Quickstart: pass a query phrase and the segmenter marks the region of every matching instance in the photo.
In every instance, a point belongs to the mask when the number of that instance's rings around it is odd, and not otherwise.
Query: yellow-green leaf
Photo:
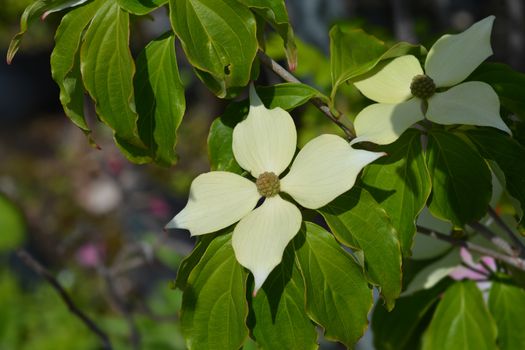
[[[184,87],[179,76],[175,49],[174,34],[166,34],[148,44],[137,58],[137,74],[135,78],[135,93],[137,105],[137,111],[139,115],[138,126],[139,135],[149,151],[153,159],[160,164],[169,166],[175,163],[177,159],[174,148],[177,140],[177,130],[182,120],[185,110],[185,104]]]
[[[496,339],[497,331],[495,323],[488,311],[480,291],[472,280],[457,283],[448,289],[439,303],[431,322],[423,337],[423,350],[497,350]]]
[[[241,5],[235,0],[170,0],[170,17],[173,28],[180,41],[188,59],[194,67],[199,78],[219,97],[233,96],[249,82],[253,62],[257,51],[256,22],[254,16],[249,9]]]

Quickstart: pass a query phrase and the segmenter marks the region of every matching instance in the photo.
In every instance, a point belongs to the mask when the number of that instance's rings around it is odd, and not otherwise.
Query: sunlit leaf
[[[178,288],[182,290],[185,288],[190,274],[200,261],[206,250],[215,237],[215,235],[209,234],[205,235],[199,236],[197,242],[189,256],[186,257],[180,264],[178,269],[176,278],[175,283],[175,288]]]
[[[272,272],[252,301],[253,317],[253,334],[259,345],[264,349],[317,349],[317,333],[313,324],[306,314],[305,303],[305,289],[303,279],[300,272],[294,262],[293,246],[285,251],[282,262]]]
[[[181,316],[181,325],[189,349],[204,350],[214,350],[219,349],[230,350],[238,350],[244,342],[248,334],[248,329],[245,323],[248,313],[248,305],[246,299],[246,282],[247,274],[235,258],[231,242],[231,234],[226,234],[218,237],[211,242],[199,262],[190,274],[184,289]]]
[[[175,51],[174,34],[167,34],[149,43],[137,58],[137,74],[135,78],[135,93],[139,117],[138,124],[138,129],[141,139],[149,149],[153,159],[160,164],[170,166],[176,162],[175,146],[177,139],[177,130],[182,120],[185,110],[185,104],[184,87],[179,76]]]
[[[488,311],[480,291],[473,281],[457,282],[446,291],[435,312],[431,322],[423,337],[423,350],[493,350],[497,349],[496,342],[497,329],[495,324]]]
[[[352,349],[356,341],[363,335],[368,323],[367,315],[372,305],[372,296],[371,291],[360,267],[349,254],[344,251],[336,241],[333,236],[317,225],[307,222],[298,236],[293,242],[296,252],[296,258],[305,281],[306,293],[306,308],[309,316],[325,329],[325,338],[338,341]]]
[[[20,30],[11,41],[7,54],[7,64],[11,63],[19,48],[22,39],[28,29],[33,22],[40,17],[44,19],[48,14],[66,9],[72,7],[80,5],[88,1],[89,0],[39,0],[34,2],[25,9],[20,20]]]
[[[377,149],[386,152],[387,156],[379,159],[365,168],[361,180],[372,195],[380,205],[389,215],[393,224],[399,235],[402,252],[406,256],[410,255],[416,228],[415,224],[416,218],[423,208],[430,194],[431,186],[430,177],[426,165],[421,142],[421,133],[415,130],[408,130],[394,143]]]
[[[133,89],[133,78],[135,71],[135,67],[128,44],[129,40],[129,14],[119,8],[116,0],[105,2],[97,12],[91,24],[86,32],[84,42],[81,48],[81,71],[85,86],[96,104],[96,109],[98,117],[114,130],[116,141],[125,155],[133,161],[140,163],[150,161],[150,158],[144,145],[138,136],[136,123],[138,117],[136,113]]]
[[[89,3],[84,6],[72,10],[63,17],[55,36],[55,46],[51,55],[51,70],[53,78],[59,86],[60,90],[60,99],[66,115],[80,128],[85,131],[89,130],[84,115],[84,88],[80,73],[80,55],[79,50],[82,37],[84,31],[101,5],[103,1],[98,0]]]
[[[495,321],[498,328],[498,341],[499,349],[505,350],[525,349],[525,322],[522,321],[525,314],[525,291],[519,287],[499,282],[493,282],[491,289],[488,303],[490,311]]]
[[[257,50],[256,23],[254,16],[248,8],[241,6],[234,0],[170,0],[170,16],[172,25],[176,34],[180,40],[187,57],[196,70],[198,76],[217,96],[222,97],[236,94],[238,90],[248,84],[254,58]]]
[[[117,0],[120,7],[130,13],[137,15],[144,15],[162,6],[168,2],[168,0]]]
[[[371,282],[379,287],[389,309],[393,307],[396,299],[401,291],[402,274],[401,267],[401,255],[400,246],[396,231],[385,211],[366,190],[355,187],[352,190],[340,196],[329,204],[319,210],[337,239],[342,243],[352,248],[363,252],[367,275]]]
[[[262,2],[258,0],[238,0],[243,4],[251,8],[271,25],[281,37],[283,39],[288,63],[290,70],[294,71],[297,64],[297,49],[294,37],[293,29],[289,22],[288,14],[284,0],[270,0]]]

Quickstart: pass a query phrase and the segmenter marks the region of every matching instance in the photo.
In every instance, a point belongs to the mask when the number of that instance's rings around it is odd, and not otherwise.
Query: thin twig
[[[479,233],[486,239],[501,250],[507,254],[511,256],[517,256],[516,251],[508,242],[501,237],[497,235],[491,230],[486,226],[478,222],[474,222],[467,225],[469,226]]]
[[[99,337],[102,343],[102,349],[111,350],[112,346],[108,336],[100,327],[96,325],[94,321],[91,319],[77,307],[69,295],[54,276],[25,250],[18,250],[17,255],[23,263],[37,274],[46,280],[56,291],[67,306],[70,312],[79,318],[86,326],[91,331]]]
[[[491,207],[489,207],[488,212],[491,217],[495,222],[496,224],[502,228],[513,242],[515,246],[516,250],[520,251],[519,252],[519,254],[523,259],[525,256],[525,245],[518,237],[510,227],[504,222],[496,211]]]
[[[423,227],[418,225],[417,228],[418,233],[424,234],[439,240],[444,241],[456,246],[460,246],[465,248],[469,250],[483,255],[490,256],[525,272],[525,260],[517,257],[513,256],[506,255],[465,240],[457,239],[445,234],[437,232],[428,228]]]
[[[486,271],[479,269],[464,262],[462,262],[461,265],[467,269],[471,270],[471,271],[484,276],[488,277],[490,274]]]
[[[341,122],[339,117],[335,116],[331,111],[329,106],[320,98],[314,97],[309,100],[316,107],[327,117],[340,128],[345,134],[348,140],[351,140],[355,138],[355,133],[349,128]],[[284,80],[288,82],[297,83],[301,83],[301,81],[263,52],[259,50],[258,55],[260,61],[277,75]]]

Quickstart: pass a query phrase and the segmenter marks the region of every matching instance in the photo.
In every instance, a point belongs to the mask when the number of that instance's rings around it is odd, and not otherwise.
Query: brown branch
[[[18,250],[16,254],[21,261],[34,272],[43,278],[54,288],[68,308],[70,312],[79,318],[91,332],[95,333],[100,339],[102,343],[102,348],[106,350],[111,350],[112,346],[107,334],[97,326],[93,320],[91,319],[77,307],[67,292],[53,275],[43,266],[36,260],[25,250]]]
[[[502,251],[508,255],[513,256],[517,256],[516,251],[510,244],[501,237],[495,234],[494,232],[484,225],[478,222],[474,222],[467,225],[483,236],[487,240],[497,247]]]
[[[341,122],[339,117],[335,116],[331,111],[329,106],[320,98],[314,97],[309,100],[316,107],[328,118],[340,128],[345,134],[348,140],[351,140],[355,138],[355,133],[349,128]],[[301,81],[263,52],[258,50],[258,56],[261,62],[268,68],[285,81],[295,83],[301,83]]]
[[[513,242],[515,247],[515,249],[522,258],[525,258],[525,245],[518,237],[510,227],[503,221],[499,215],[493,208],[489,206],[488,212],[491,217],[495,222],[496,224],[502,228]]]
[[[445,234],[437,232],[428,228],[417,225],[417,232],[439,240],[447,242],[453,245],[463,247],[473,252],[492,257],[518,269],[525,271],[525,260],[517,257],[513,256],[506,255],[465,240],[455,238]]]

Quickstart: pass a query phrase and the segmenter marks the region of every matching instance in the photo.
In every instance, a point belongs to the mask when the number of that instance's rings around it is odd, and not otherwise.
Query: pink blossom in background
[[[102,263],[102,249],[95,244],[91,243],[87,243],[79,248],[76,253],[76,259],[79,264],[85,267],[95,267]]]
[[[152,197],[150,198],[149,199],[149,208],[152,214],[153,215],[159,218],[165,218],[169,216],[171,211],[171,209],[167,202],[161,198],[157,197]]]
[[[107,162],[108,167],[111,174],[114,175],[119,175],[122,171],[124,168],[126,164],[124,160],[118,155],[115,155],[108,157]]]
[[[475,263],[469,251],[462,247],[460,251],[461,260],[466,265],[473,268],[471,269],[462,265],[458,266],[451,271],[449,275],[452,279],[460,281],[465,279],[470,280],[479,281],[478,286],[481,290],[487,289],[491,282],[487,282],[488,275],[496,271],[496,263],[494,258],[486,256],[479,258],[483,263]]]

